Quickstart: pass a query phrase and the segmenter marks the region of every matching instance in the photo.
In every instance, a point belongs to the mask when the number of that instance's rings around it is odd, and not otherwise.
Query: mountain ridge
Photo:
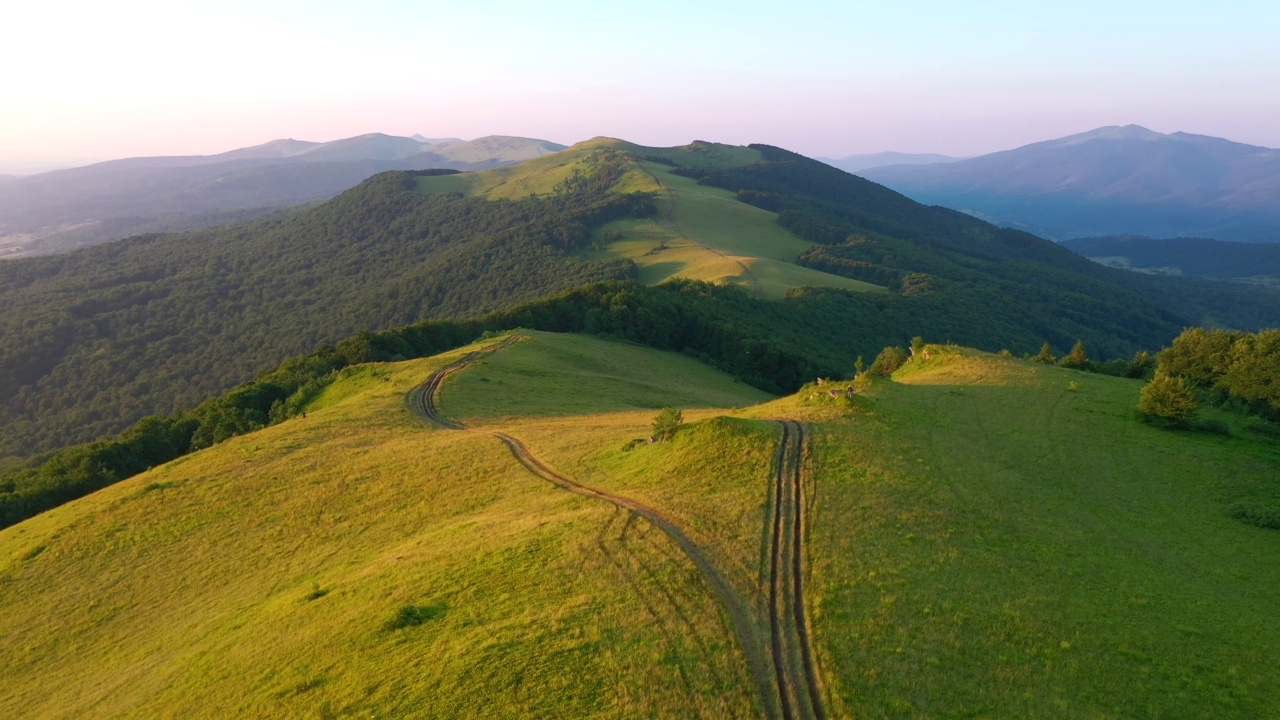
[[[863,174],[927,203],[949,206],[1058,239],[1116,234],[1141,234],[1158,237],[1201,236],[1234,241],[1280,241],[1280,150],[1237,143],[1220,138],[1182,133],[1161,134],[1136,125],[1112,126],[942,165],[900,166],[869,169]]]
[[[6,257],[58,252],[126,237],[131,230],[178,230],[190,227],[188,216],[221,211],[264,208],[325,200],[382,171],[438,168],[462,170],[486,169],[560,151],[564,146],[538,139],[490,136],[471,141],[451,140],[438,145],[379,132],[323,143],[285,139],[208,156],[170,156],[127,158],[4,181],[0,194],[0,244],[6,245]]]

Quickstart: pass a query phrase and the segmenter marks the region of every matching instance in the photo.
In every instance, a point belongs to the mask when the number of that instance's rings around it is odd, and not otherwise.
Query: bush
[[[904,365],[907,359],[906,351],[902,348],[897,346],[887,346],[875,359],[868,370],[872,373],[883,377],[887,377]]]
[[[1148,420],[1175,426],[1184,426],[1196,415],[1197,403],[1194,392],[1185,378],[1170,375],[1162,371],[1158,371],[1155,376],[1141,391],[1137,410]]]
[[[660,413],[655,418],[652,425],[654,438],[659,441],[665,441],[670,439],[676,433],[683,421],[682,413],[679,409],[668,407],[662,409]]]
[[[442,603],[422,606],[412,605],[406,605],[400,609],[394,617],[386,622],[384,626],[385,630],[393,630],[422,625],[426,622],[442,616],[448,607]]]

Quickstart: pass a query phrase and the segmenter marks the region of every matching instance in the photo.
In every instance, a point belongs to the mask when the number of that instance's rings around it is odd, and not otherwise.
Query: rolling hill
[[[349,367],[308,403],[307,414],[206,449],[0,532],[1,713],[38,716],[349,717],[374,715],[623,717],[1110,716],[1260,717],[1277,703],[1280,640],[1269,610],[1280,597],[1280,535],[1230,518],[1228,503],[1273,492],[1280,461],[1274,443],[1238,430],[1233,436],[1172,434],[1135,421],[1131,410],[1141,384],[931,344],[889,381],[813,384],[775,401],[686,357],[593,338],[521,331],[427,359]],[[686,423],[669,443],[644,443],[658,406],[684,406]],[[416,416],[424,382],[434,409]]]
[[[61,252],[142,233],[183,231],[225,224],[228,210],[260,209],[326,200],[382,171],[438,168],[472,170],[511,164],[562,150],[564,146],[540,140],[502,136],[484,137],[472,141],[448,140],[439,144],[375,133],[323,143],[286,139],[209,156],[131,158],[29,176],[5,184],[0,194],[0,250],[8,257]]]
[[[1161,134],[1132,125],[1110,127],[947,164],[883,167],[864,171],[865,176],[922,202],[956,208],[1002,224],[1021,228],[1057,240],[1079,237],[1132,234],[1159,237],[1208,237],[1226,241],[1280,242],[1280,150],[1245,145],[1218,138],[1182,133]]]
[[[1061,352],[1082,339],[1099,358],[1124,357],[1168,343],[1183,327],[1202,322],[1254,329],[1280,319],[1280,295],[1273,292],[1135,275],[1098,266],[1049,242],[941,209],[930,208],[821,163],[769,146],[738,147],[701,142],[678,148],[647,148],[615,140],[599,139],[515,166],[474,173],[385,173],[324,204],[258,224],[181,235],[141,237],[65,255],[0,263],[0,423],[0,457],[22,457],[117,433],[141,417],[182,412],[298,354],[365,330],[391,328],[426,319],[469,318],[500,310],[489,329],[511,329],[514,316],[527,327],[607,333],[705,357],[748,382],[769,390],[794,390],[808,373],[848,374],[849,359],[922,334],[994,350],[1032,353],[1047,339]],[[506,309],[601,280],[623,280],[506,315]]]

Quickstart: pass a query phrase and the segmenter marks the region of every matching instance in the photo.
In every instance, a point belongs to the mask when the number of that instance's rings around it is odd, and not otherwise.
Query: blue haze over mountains
[[[564,146],[542,140],[503,136],[489,136],[470,141],[448,138],[400,137],[375,133],[323,143],[284,139],[215,155],[128,158],[16,178],[0,179],[0,257],[60,252],[143,233],[182,231],[260,218],[279,211],[280,207],[328,199],[383,171],[429,169],[482,170],[520,162],[562,150]]]
[[[1055,240],[1104,235],[1144,235],[1154,237],[1201,237],[1240,242],[1280,242],[1280,150],[1240,144],[1224,139],[1178,132],[1163,135],[1135,125],[1110,127],[973,158],[946,163],[881,166],[857,173],[922,202],[962,210],[996,223],[1025,230]]]

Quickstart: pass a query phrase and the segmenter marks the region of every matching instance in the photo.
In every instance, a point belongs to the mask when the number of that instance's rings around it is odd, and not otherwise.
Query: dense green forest
[[[40,452],[113,434],[142,416],[190,408],[290,356],[369,328],[395,327],[427,318],[477,315],[599,280],[631,278],[635,269],[627,262],[581,262],[569,252],[589,239],[591,226],[625,215],[650,212],[651,198],[608,193],[617,169],[605,159],[551,197],[493,202],[454,195],[424,196],[411,192],[412,177],[405,173],[384,173],[323,205],[266,222],[178,235],[138,237],[61,256],[11,261],[0,265],[0,458]]]

